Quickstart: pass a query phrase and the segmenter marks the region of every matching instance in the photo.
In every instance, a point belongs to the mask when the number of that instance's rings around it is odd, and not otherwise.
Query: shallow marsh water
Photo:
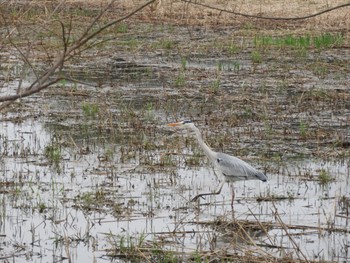
[[[99,145],[91,148],[91,153],[82,156],[71,149],[64,150],[59,166],[61,170],[58,174],[54,167],[46,165],[38,154],[50,140],[50,131],[46,129],[37,121],[28,120],[21,124],[4,123],[9,143],[7,148],[11,154],[2,159],[2,171],[4,178],[1,196],[2,214],[1,227],[3,244],[2,255],[12,255],[15,262],[33,261],[38,262],[59,261],[69,256],[73,262],[80,262],[84,260],[100,262],[100,257],[106,259],[106,250],[111,248],[110,240],[133,237],[136,241],[143,236],[149,242],[161,242],[165,249],[190,254],[197,250],[212,251],[223,249],[228,253],[241,253],[250,246],[255,249],[251,244],[243,248],[232,245],[235,233],[225,230],[219,231],[213,222],[219,220],[232,222],[232,220],[270,223],[268,235],[252,233],[259,250],[264,249],[270,254],[284,256],[294,251],[292,243],[274,218],[277,211],[284,224],[291,227],[289,232],[305,254],[310,258],[340,261],[348,259],[347,249],[349,231],[347,211],[348,199],[341,206],[341,197],[348,196],[349,182],[349,168],[346,163],[330,162],[295,161],[277,172],[269,175],[269,182],[264,184],[256,181],[240,182],[235,183],[236,197],[233,216],[230,206],[230,189],[226,186],[220,196],[200,200],[200,205],[188,203],[189,198],[198,192],[215,190],[218,180],[212,170],[206,166],[201,168],[187,167],[181,161],[179,166],[163,171],[151,172],[149,168],[140,166],[138,158],[126,163],[120,163],[120,145],[113,145],[113,158],[106,163],[98,162],[99,156],[104,154],[105,149]],[[317,174],[320,169],[328,170],[335,181],[322,186],[319,182],[299,179],[300,174]],[[257,202],[258,197],[276,197],[276,200]]]
[[[79,82],[61,84],[36,96],[23,100],[19,106],[2,117],[0,136],[1,143],[0,220],[0,257],[10,262],[104,262],[108,261],[125,262],[133,258],[129,253],[157,251],[152,259],[156,261],[164,257],[158,250],[170,251],[184,261],[216,254],[227,260],[237,255],[256,254],[266,261],[272,256],[321,261],[349,261],[349,235],[350,177],[349,164],[350,114],[349,69],[345,62],[349,60],[349,51],[341,49],[312,50],[303,57],[294,58],[294,52],[283,51],[283,58],[277,58],[275,51],[263,53],[263,62],[253,63],[251,55],[251,43],[227,58],[227,50],[209,50],[212,39],[225,37],[228,31],[206,32],[205,43],[198,47],[180,45],[188,42],[187,29],[171,28],[182,39],[173,50],[158,48],[135,53],[120,49],[114,59],[105,58],[98,63],[85,62],[78,66],[70,65],[67,73]],[[226,185],[219,196],[202,199],[197,203],[189,203],[190,199],[198,193],[216,190],[222,179],[217,177],[189,133],[168,129],[165,123],[181,119],[193,119],[212,148],[240,157],[268,174],[269,182],[243,181],[235,183],[236,199],[233,212],[230,206],[230,187]],[[332,62],[322,62],[330,56]]]

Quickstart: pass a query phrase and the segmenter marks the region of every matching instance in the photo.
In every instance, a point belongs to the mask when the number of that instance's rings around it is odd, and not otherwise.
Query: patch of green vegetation
[[[305,58],[307,54],[307,48],[305,47],[301,47],[297,49],[296,50],[296,55],[301,58]]]
[[[104,151],[103,158],[104,160],[109,161],[113,160],[114,154],[115,153],[113,149],[114,148],[109,147],[107,148],[105,148]]]
[[[114,251],[116,251],[116,255],[111,255],[112,257],[117,256],[123,255],[125,257],[131,259],[141,259],[143,258],[142,249],[144,246],[146,235],[142,234],[138,237],[137,236],[115,235],[111,233],[108,236],[108,238],[109,242],[113,248]]]
[[[321,185],[323,185],[327,184],[333,180],[332,176],[330,175],[329,171],[328,171],[324,169],[320,169],[319,172],[319,181]]]
[[[181,60],[181,70],[184,71],[187,69],[187,59],[184,57],[182,57]]]
[[[234,61],[233,63],[232,61],[233,70],[237,72],[240,70],[240,63],[238,61]]]
[[[97,10],[96,10],[92,8],[82,8],[76,7],[78,8],[74,8],[71,10],[72,16],[77,17],[84,17],[88,18],[95,17],[97,14]]]
[[[144,134],[142,144],[143,149],[149,151],[154,150],[158,147],[157,146],[154,142],[154,140],[150,140],[144,133],[143,136]]]
[[[45,149],[44,154],[51,164],[59,164],[60,161],[62,157],[61,154],[61,150],[59,146],[55,144],[51,144],[45,147]]]
[[[325,63],[316,62],[312,64],[311,63],[310,68],[314,74],[320,78],[326,78],[330,71],[329,66],[329,65]]]
[[[92,103],[83,103],[82,108],[83,113],[84,117],[93,119],[96,118],[99,112],[99,105]]]
[[[269,119],[265,116],[264,119],[264,128],[266,137],[268,138],[273,134],[273,130],[272,125]]]
[[[173,33],[175,29],[175,27],[173,25],[169,24],[162,24],[160,25],[159,26],[158,31],[163,33],[167,32],[169,33]]]
[[[127,33],[128,29],[128,27],[126,23],[120,23],[118,24],[116,29],[117,33]]]
[[[44,213],[47,207],[45,203],[41,202],[40,202],[37,207],[38,207],[39,213]]]
[[[216,95],[217,93],[218,95],[221,84],[221,81],[219,78],[210,83],[209,88],[209,92]]]
[[[119,203],[115,203],[114,205],[113,203],[112,209],[113,213],[118,216],[119,216],[119,217],[123,215],[125,211],[125,207],[124,209],[123,204]]]
[[[183,87],[185,84],[186,82],[185,77],[186,76],[182,73],[181,72],[175,80],[175,83],[174,83],[176,87]]]
[[[340,197],[338,201],[338,204],[342,211],[346,212],[346,214],[349,214],[350,210],[350,197],[348,197],[345,195],[344,195]]]
[[[234,71],[238,72],[240,70],[241,66],[239,62],[240,61],[236,61],[232,60],[234,61],[221,62],[221,61],[217,63],[217,75],[219,75],[222,71],[225,72],[230,72]]]
[[[110,201],[108,200],[106,192],[102,190],[97,190],[94,192],[87,192],[77,195],[75,202],[79,203],[79,204],[83,209],[88,210],[101,209],[103,204],[104,206],[105,204]]]
[[[175,252],[166,250],[162,248],[162,243],[155,241],[147,241],[147,235],[143,233],[136,235],[132,236],[128,235],[114,235],[113,233],[109,233],[107,236],[108,241],[111,246],[110,252],[111,251],[113,252],[108,255],[113,258],[121,258],[126,259],[135,262],[166,262],[170,263],[183,262],[178,256]]]
[[[327,48],[337,46],[339,46],[343,44],[344,38],[342,34],[341,33],[335,34],[327,33],[322,34],[322,35],[314,37],[313,40],[314,47],[318,49]]]
[[[61,88],[65,88],[67,84],[67,80],[65,79],[63,79],[58,82],[58,87]]]
[[[160,158],[159,165],[162,166],[168,167],[171,166],[176,166],[176,163],[173,158],[173,155],[167,154],[163,154]]]
[[[232,40],[230,44],[227,48],[227,49],[230,55],[232,55],[237,54],[240,50],[240,49]]]
[[[307,123],[302,120],[300,120],[299,124],[299,128],[300,136],[304,139],[306,139],[307,138],[308,130],[309,127]]]
[[[251,54],[251,56],[252,62],[257,64],[262,63],[262,57],[261,53],[257,50],[254,50]]]
[[[306,93],[307,97],[310,99],[316,100],[323,99],[327,98],[329,95],[328,95],[326,90],[322,87],[318,87],[314,88]]]
[[[220,60],[217,64],[217,73],[220,73],[222,71],[223,67],[223,64]]]
[[[278,81],[277,86],[279,92],[283,92],[287,91],[287,89],[289,85],[288,81],[285,79]]]
[[[319,49],[328,48],[338,46],[342,44],[344,40],[342,33],[334,34],[328,33],[324,33],[318,36],[311,36],[308,34],[302,36],[298,36],[290,35],[280,37],[266,36],[255,36],[254,40],[254,44],[256,48],[262,48],[271,46],[275,46],[281,48],[287,47],[291,47],[305,50],[313,47]]]
[[[254,111],[250,105],[249,104],[244,106],[242,115],[243,119],[251,119],[253,118],[255,114]]]
[[[159,46],[164,49],[169,50],[173,49],[175,45],[175,42],[172,40],[168,39],[164,39],[159,42]]]
[[[126,48],[127,50],[132,51],[136,50],[142,43],[136,38],[133,36],[128,36],[128,34],[126,38],[125,36],[122,40],[116,42],[115,45],[122,46]]]
[[[145,108],[146,106],[146,112],[145,116],[148,121],[153,121],[155,117],[155,113],[153,103],[151,102],[147,102]]]

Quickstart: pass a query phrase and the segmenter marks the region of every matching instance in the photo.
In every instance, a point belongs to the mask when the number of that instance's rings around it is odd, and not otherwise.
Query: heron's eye
[[[217,158],[217,162],[219,163],[223,160],[221,158]]]
[[[183,124],[191,123],[193,122],[189,120],[185,120],[184,122],[183,120]]]

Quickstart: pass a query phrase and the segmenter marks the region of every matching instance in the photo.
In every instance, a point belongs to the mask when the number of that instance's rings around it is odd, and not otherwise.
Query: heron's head
[[[167,124],[167,126],[178,127],[191,128],[195,127],[194,126],[193,122],[189,120],[184,120],[186,121],[182,121],[175,123],[171,123]]]

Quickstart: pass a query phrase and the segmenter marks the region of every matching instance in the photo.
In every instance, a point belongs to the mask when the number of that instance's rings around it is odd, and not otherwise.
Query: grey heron
[[[169,126],[176,127],[183,127],[194,131],[196,137],[199,143],[205,154],[209,159],[217,170],[223,175],[225,179],[216,192],[210,193],[204,193],[196,195],[191,201],[196,201],[200,197],[208,195],[216,195],[220,194],[223,186],[225,182],[232,182],[240,180],[260,180],[266,182],[268,177],[263,173],[258,171],[249,164],[242,160],[236,157],[223,153],[213,151],[204,141],[198,128],[189,120],[179,122],[166,124]],[[231,207],[233,207],[233,203],[235,194],[232,188],[232,194]]]

